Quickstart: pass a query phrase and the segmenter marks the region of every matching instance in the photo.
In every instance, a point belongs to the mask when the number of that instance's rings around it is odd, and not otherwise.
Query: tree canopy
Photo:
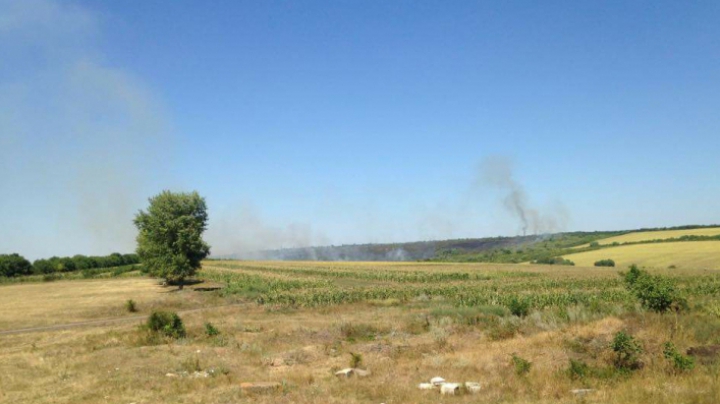
[[[136,216],[134,222],[139,231],[137,238],[137,252],[148,272],[152,275],[164,278],[169,281],[175,281],[179,283],[181,289],[186,278],[194,275],[200,267],[201,260],[209,255],[210,247],[202,238],[202,233],[206,230],[208,215],[205,201],[197,192],[185,193],[175,193],[168,191],[164,191],[148,200],[150,204],[146,212],[141,210]]]

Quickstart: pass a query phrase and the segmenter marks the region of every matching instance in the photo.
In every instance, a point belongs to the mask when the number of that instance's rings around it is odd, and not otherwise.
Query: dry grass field
[[[662,344],[672,340],[682,352],[689,347],[720,344],[720,272],[690,269],[654,271],[672,277],[688,296],[691,310],[685,313],[656,314],[644,310],[624,291],[615,269],[506,265],[398,263],[206,262],[202,277],[228,284],[223,291],[175,291],[147,278],[57,282],[0,286],[0,330],[147,314],[154,309],[178,310],[188,330],[185,339],[150,339],[136,321],[47,332],[0,336],[0,403],[477,403],[720,403],[720,367],[715,359],[700,363],[692,371],[676,373],[662,356]],[[614,334],[623,329],[643,343],[642,368],[627,374],[613,370],[613,353],[607,348]],[[417,384],[439,375],[450,381],[478,381],[483,386],[480,394],[451,397],[417,389]],[[332,373],[349,365],[351,353],[362,355],[362,366],[373,373],[367,378],[339,379]],[[512,316],[504,304],[506,295],[526,297],[532,302],[528,316]],[[264,394],[241,390],[242,382],[280,382],[280,388]],[[513,354],[532,363],[527,374],[517,374]],[[585,375],[569,373],[570,358],[588,365]],[[122,311],[127,298],[138,302],[139,313],[132,314]],[[210,337],[204,329],[210,321],[221,333]],[[570,391],[585,388],[592,390],[581,396]],[[221,306],[244,301],[240,306]]]
[[[598,240],[597,243],[601,245],[609,245],[615,243],[627,243],[648,241],[655,240],[664,240],[683,237],[684,236],[715,236],[720,235],[720,227],[713,227],[711,228],[685,229],[681,230],[650,231],[644,232],[634,232],[618,236]],[[588,244],[579,247],[587,247]]]
[[[665,268],[672,266],[680,268],[715,269],[720,269],[720,241],[694,241],[692,242],[671,242],[629,245],[605,248],[597,250],[567,255],[563,257],[570,260],[578,266],[593,266],[594,262],[604,259],[613,259],[618,267],[623,268],[633,263],[644,267]]]

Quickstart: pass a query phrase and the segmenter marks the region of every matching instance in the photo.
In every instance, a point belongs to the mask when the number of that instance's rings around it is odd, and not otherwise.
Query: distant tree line
[[[72,257],[53,257],[46,259],[41,259],[35,260],[32,264],[26,259],[18,254],[12,254],[0,255],[0,276],[9,277],[37,274],[37,275],[69,272],[103,268],[108,268],[136,264],[140,262],[138,254],[127,254],[113,253],[107,256],[92,256],[76,255]]]

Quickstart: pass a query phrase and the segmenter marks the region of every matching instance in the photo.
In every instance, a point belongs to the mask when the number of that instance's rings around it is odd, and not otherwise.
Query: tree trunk
[[[179,281],[179,290],[183,290],[184,284],[184,280],[185,279],[181,278],[177,281]]]

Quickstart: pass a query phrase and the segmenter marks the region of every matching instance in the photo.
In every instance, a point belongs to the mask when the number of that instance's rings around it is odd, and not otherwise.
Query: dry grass
[[[563,256],[579,266],[593,266],[594,262],[604,259],[612,259],[616,262],[616,266],[622,268],[635,264],[651,268],[666,268],[673,265],[679,268],[689,268],[720,269],[720,241],[699,241],[695,242],[675,242],[629,245],[608,248]]]
[[[527,318],[480,316],[487,321],[467,325],[452,316],[456,308],[432,301],[395,306],[366,303],[310,309],[267,307],[252,304],[184,314],[188,338],[151,345],[134,324],[0,337],[0,402],[5,403],[370,403],[504,402],[521,403],[719,403],[720,387],[717,368],[703,366],[686,375],[669,374],[660,353],[662,343],[672,339],[681,349],[714,339],[712,329],[701,335],[693,327],[711,322],[706,318],[663,316],[620,307],[612,314],[600,314],[583,307],[533,312]],[[171,293],[147,279],[131,279],[0,286],[0,320],[12,326],[46,324],[99,317],[122,308],[122,304],[131,297],[143,311],[150,307],[175,309],[224,303],[216,293],[186,291]],[[624,328],[643,341],[645,368],[626,378],[571,380],[565,372],[570,357],[600,368],[610,367],[607,346],[614,333]],[[415,386],[435,375],[454,381],[480,381],[484,389],[479,396],[441,397],[435,392],[421,392]],[[364,365],[374,373],[367,379],[337,380],[331,372],[349,365],[351,352],[362,353]],[[276,381],[284,384],[280,392],[266,395],[247,395],[238,385],[246,381]],[[606,269],[562,268],[559,276],[608,276]],[[528,376],[516,376],[510,358],[514,353],[533,363]],[[498,322],[516,327],[517,335],[497,341],[489,336]],[[196,370],[216,370],[217,375],[206,378],[169,377],[165,374]],[[597,389],[580,402],[569,390],[586,387]],[[204,323],[210,321],[222,332],[218,338],[204,335]],[[529,267],[544,277],[555,278],[554,267]],[[489,271],[497,266],[470,265],[461,270]],[[401,271],[424,264],[399,265]],[[18,310],[29,310],[30,316],[25,320]],[[497,269],[520,268],[527,272],[528,266],[511,266]],[[373,264],[342,264],[346,268]],[[397,264],[379,264],[387,269]]]

